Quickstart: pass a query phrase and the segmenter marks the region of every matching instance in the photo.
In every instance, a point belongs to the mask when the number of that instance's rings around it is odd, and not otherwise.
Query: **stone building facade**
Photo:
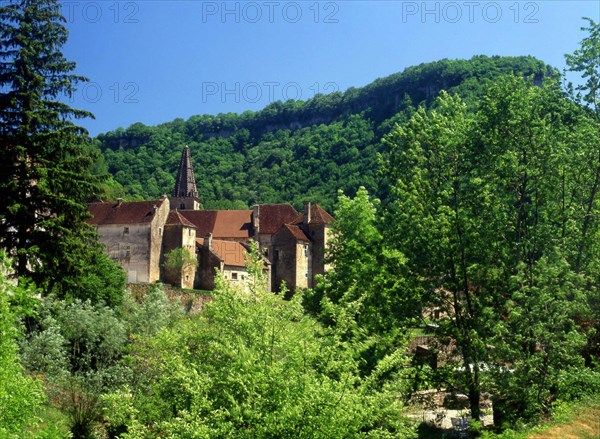
[[[126,273],[129,283],[153,283],[161,279],[160,263],[162,256],[162,247],[164,226],[169,214],[169,201],[164,198],[159,200],[136,202],[125,202],[120,199],[115,202],[105,202],[91,203],[88,208],[92,216],[87,222],[96,227],[101,242],[105,244],[106,250],[109,256],[120,264]]]
[[[333,217],[318,205],[306,202],[302,213],[298,213],[290,204],[260,204],[248,210],[201,210],[193,170],[189,148],[185,147],[182,154],[175,186],[170,200],[165,196],[161,200],[138,202],[90,203],[91,218],[88,223],[95,225],[109,255],[119,262],[128,274],[129,282],[151,283],[160,280],[182,287],[210,290],[215,286],[215,268],[232,283],[242,285],[247,277],[245,262],[252,241],[256,241],[264,257],[265,271],[271,290],[278,291],[283,283],[289,291],[314,286],[314,276],[326,272],[325,253]],[[188,267],[175,277],[163,269],[165,254],[177,248],[184,248],[197,257],[198,267]]]
[[[194,288],[194,281],[196,273],[196,266],[189,264],[184,264],[179,272],[173,272],[164,267],[165,256],[174,250],[181,249],[192,257],[196,257],[196,226],[187,220],[180,213],[177,208],[170,212],[164,226],[164,232],[162,246],[162,253],[161,266],[163,274],[162,278],[164,281],[182,288]]]

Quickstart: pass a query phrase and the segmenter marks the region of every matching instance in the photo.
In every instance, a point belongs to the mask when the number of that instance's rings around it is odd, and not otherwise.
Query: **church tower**
[[[184,210],[200,210],[200,202],[194,176],[192,164],[188,146],[185,146],[182,152],[182,154],[178,169],[175,187],[170,202],[171,210],[175,209]]]

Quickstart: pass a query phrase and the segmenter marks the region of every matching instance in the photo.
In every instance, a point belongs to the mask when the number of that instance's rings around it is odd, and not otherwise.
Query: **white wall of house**
[[[151,249],[150,245],[151,237],[151,223],[143,224],[119,225],[98,225],[97,230],[101,241],[105,246],[109,257],[118,262],[127,274],[128,283],[147,283],[151,282],[150,257]]]

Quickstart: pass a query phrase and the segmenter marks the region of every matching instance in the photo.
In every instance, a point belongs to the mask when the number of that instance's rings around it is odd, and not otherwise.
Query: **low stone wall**
[[[204,294],[200,292],[196,292],[187,290],[181,290],[165,284],[164,286],[165,292],[171,303],[180,303],[183,309],[188,313],[196,313],[201,312],[205,304],[214,300],[210,294]],[[129,284],[128,287],[131,292],[133,297],[138,301],[142,301],[141,300],[151,286],[147,284]]]

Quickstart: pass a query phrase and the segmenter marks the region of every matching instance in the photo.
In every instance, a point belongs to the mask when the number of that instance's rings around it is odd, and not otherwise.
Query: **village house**
[[[169,202],[164,198],[160,200],[127,203],[120,199],[115,202],[106,202],[90,203],[89,208],[92,217],[87,220],[90,224],[95,225],[101,241],[106,246],[106,251],[111,258],[119,263],[126,273],[129,283],[153,283],[160,280],[160,263],[163,252],[162,245],[164,228],[169,212]]]
[[[301,214],[288,204],[260,204],[248,210],[200,210],[200,203],[188,146],[183,149],[174,190],[169,201],[166,195],[160,200],[136,202],[105,202],[91,203],[89,207],[92,216],[87,222],[96,226],[101,242],[105,244],[107,253],[127,271],[129,283],[151,283],[161,280],[181,287],[211,290],[215,284],[216,269],[231,282],[243,285],[247,278],[245,263],[252,241],[256,241],[264,257],[265,271],[270,289],[277,292],[284,283],[289,291],[313,286],[315,276],[326,272],[325,253],[333,217],[317,204],[306,202]],[[187,267],[175,276],[171,273],[166,273],[163,267],[166,253],[179,248],[185,249],[199,260],[197,267]]]

